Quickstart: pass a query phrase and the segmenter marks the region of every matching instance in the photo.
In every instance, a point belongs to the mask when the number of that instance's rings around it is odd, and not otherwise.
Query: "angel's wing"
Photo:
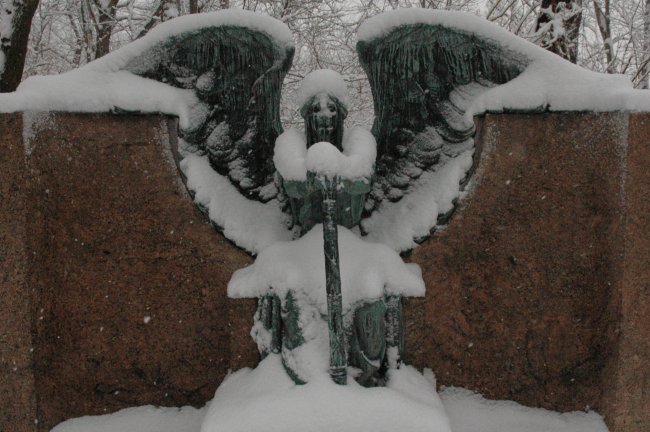
[[[411,23],[392,26],[388,31],[374,31],[379,35],[360,38],[357,49],[361,63],[369,79],[374,101],[375,118],[372,131],[378,143],[376,174],[373,189],[366,204],[367,213],[371,213],[385,203],[398,201],[408,194],[424,173],[438,170],[444,165],[473,147],[474,126],[464,118],[469,102],[480,93],[495,85],[509,81],[521,73],[530,62],[527,57],[506,49],[497,42],[439,24],[425,23],[428,11],[421,10],[418,16],[411,14]],[[391,25],[389,12],[378,25]],[[401,15],[395,14],[398,21]]]
[[[291,65],[294,49],[293,45],[280,44],[266,32],[226,22],[223,26],[216,26],[185,33],[167,40],[161,45],[130,62],[126,69],[139,75],[161,81],[176,87],[194,90],[202,103],[200,108],[193,113],[193,121],[181,131],[183,138],[208,155],[212,167],[222,175],[227,175],[232,183],[247,197],[266,202],[275,196],[273,181],[274,168],[272,158],[275,139],[282,131],[279,112],[282,82]]]

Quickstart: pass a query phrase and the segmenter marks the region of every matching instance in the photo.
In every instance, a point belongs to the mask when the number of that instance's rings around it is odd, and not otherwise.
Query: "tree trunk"
[[[96,6],[98,11],[96,24],[97,36],[94,59],[102,57],[110,51],[110,40],[116,21],[116,12],[118,0],[110,0],[102,7],[103,0],[94,0]]]
[[[189,12],[190,14],[194,14],[199,12],[198,7],[198,0],[189,0]]]
[[[3,22],[0,26],[0,92],[12,92],[17,88],[21,80],[23,72],[32,19],[38,6],[38,0],[5,0],[1,7],[0,14],[0,18]]]
[[[644,21],[644,46],[641,67],[639,71],[639,87],[643,89],[649,89],[650,59],[650,0],[645,0]]]
[[[582,0],[542,0],[541,5],[541,10],[536,23],[536,32],[539,33],[538,38],[538,43],[548,50],[557,54],[573,63],[577,63],[579,31],[582,19]]]
[[[92,13],[92,7],[88,0],[82,0],[79,5],[80,9],[81,27],[83,38],[83,47],[84,59],[86,63],[92,61],[95,52],[96,42],[93,30],[95,26],[94,21],[94,16]]]
[[[613,55],[613,43],[611,37],[610,16],[610,0],[603,0],[603,5],[602,9],[599,0],[593,0],[597,24],[603,41],[604,50],[607,64],[606,69],[606,73],[615,73],[615,67]]]

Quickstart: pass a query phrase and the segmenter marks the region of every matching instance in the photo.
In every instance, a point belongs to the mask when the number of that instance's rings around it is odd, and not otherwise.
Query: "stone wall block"
[[[38,419],[36,409],[36,397],[32,364],[32,345],[30,303],[32,293],[25,281],[29,270],[27,253],[25,248],[26,232],[26,218],[25,151],[22,140],[23,126],[21,114],[0,115],[0,290],[0,432],[35,432]]]
[[[616,336],[610,323],[617,316],[610,304],[612,288],[620,283],[622,272],[622,153],[627,135],[626,114],[553,113],[542,115],[488,115],[483,119],[478,140],[482,155],[466,197],[449,225],[414,250],[410,259],[422,267],[427,289],[426,299],[409,301],[405,313],[407,320],[407,355],[417,366],[433,368],[441,384],[463,386],[477,391],[490,398],[515,400],[528,405],[564,411],[598,407],[601,394],[601,374],[615,346]]]
[[[624,241],[624,263],[621,283],[614,298],[621,312],[615,330],[619,336],[616,353],[609,363],[603,378],[604,403],[601,411],[611,429],[617,432],[634,432],[650,430],[650,168],[650,114],[630,114],[628,138],[625,161],[624,204],[626,214]]]
[[[172,153],[176,123],[161,116],[123,116],[53,113],[28,115],[27,166],[29,170],[26,225],[30,286],[36,291],[33,306],[35,362],[34,366],[42,431],[70,417],[112,412],[125,407],[150,404],[167,406],[202,405],[213,396],[215,389],[230,368],[230,347],[229,308],[232,303],[226,296],[226,285],[233,271],[249,263],[251,258],[222,237],[196,208],[182,184]]]

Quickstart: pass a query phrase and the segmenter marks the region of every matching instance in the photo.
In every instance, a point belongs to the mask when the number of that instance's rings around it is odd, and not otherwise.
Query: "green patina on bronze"
[[[372,90],[375,116],[372,131],[378,143],[375,183],[365,207],[371,213],[383,200],[398,201],[423,171],[432,170],[444,158],[454,156],[468,147],[463,144],[473,137],[475,130],[463,123],[464,110],[449,99],[452,90],[469,83],[479,83],[487,87],[509,81],[521,73],[530,62],[528,58],[505,48],[494,41],[440,26],[427,24],[403,25],[376,39],[358,42],[357,49],[362,66],[368,77]]]
[[[339,187],[338,178],[329,179],[323,176],[318,176],[315,182],[322,193],[323,232],[326,284],[330,354],[330,374],[334,382],[338,384],[347,384],[347,361],[343,323],[343,315],[340,268],[338,242],[337,213],[337,191]]]
[[[315,184],[314,175],[309,175],[306,182],[282,180],[282,187],[289,200],[294,225],[299,225],[303,234],[309,231],[316,224],[322,222],[323,218],[322,203],[324,198],[322,191]],[[371,179],[350,180],[344,179],[339,181],[339,186],[335,192],[336,209],[335,210],[337,223],[348,228],[352,228],[358,225],[361,219],[364,204],[367,193],[371,190]]]
[[[379,372],[385,361],[387,336],[386,329],[386,306],[384,300],[378,300],[361,306],[354,311],[353,324],[349,330],[350,356],[350,365],[359,369],[363,372],[356,378],[359,382],[367,386],[375,386],[378,382]]]
[[[283,347],[291,351],[304,343],[304,339],[300,327],[300,316],[299,311],[295,297],[292,291],[289,291],[286,296],[282,311],[283,337],[281,342]]]
[[[319,223],[323,224],[324,261],[325,266],[327,301],[327,316],[318,318],[327,321],[329,337],[330,375],[335,383],[346,384],[348,364],[362,371],[355,379],[364,386],[374,386],[383,383],[383,373],[389,367],[386,346],[399,346],[399,357],[404,343],[401,334],[401,314],[395,313],[396,301],[401,312],[401,302],[398,296],[387,299],[370,299],[349,312],[352,317],[343,317],[338,238],[338,224],[351,229],[360,223],[366,195],[371,190],[372,178],[348,179],[331,178],[308,171],[306,181],[288,181],[280,178],[281,187],[289,202],[294,224],[300,226],[303,235]],[[323,119],[317,117],[318,106],[313,106],[313,98],[309,100],[301,110],[305,119],[306,147],[324,140],[341,149],[343,120],[347,112],[337,99],[330,97],[327,102],[336,106],[336,115]],[[283,362],[289,376],[298,384],[305,383],[286,356],[305,342],[300,325],[301,306],[295,299],[294,293],[290,291],[283,301],[281,330]],[[282,301],[274,295],[272,301],[267,295],[260,300],[257,317],[270,334],[272,342],[277,332],[276,322],[272,320],[261,320],[266,314],[259,309],[269,309],[268,303]],[[272,352],[280,347],[273,342],[267,349]],[[318,132],[319,125],[324,127]]]
[[[277,354],[281,352],[281,344],[283,339],[282,334],[282,327],[281,304],[280,298],[276,295],[272,294],[267,294],[259,299],[255,319],[262,324],[264,328],[269,334],[270,345],[260,350],[260,355],[264,358],[271,353]]]
[[[279,112],[282,83],[290,67],[294,53],[294,47],[280,47],[266,34],[246,27],[230,26],[219,26],[207,28],[170,38],[155,48],[130,62],[126,69],[134,73],[181,88],[194,90],[198,98],[204,105],[203,112],[196,115],[199,121],[180,131],[183,138],[208,155],[211,165],[220,173],[228,176],[232,183],[249,198],[267,201],[275,196],[273,177],[275,170],[272,159],[275,140],[282,131]]]
[[[384,157],[396,155],[400,145],[408,145],[414,135],[402,133],[403,128],[415,134],[423,132],[426,126],[433,126],[451,141],[463,141],[474,132],[470,129],[460,129],[455,125],[450,125],[438,102],[448,100],[452,88],[479,80],[484,80],[499,84],[509,81],[521,73],[531,61],[519,54],[508,50],[493,41],[440,26],[424,24],[401,26],[384,36],[368,42],[358,41],[357,50],[361,63],[368,77],[372,89],[375,115],[372,131],[378,141],[378,154]]]
[[[404,354],[404,331],[402,309],[402,301],[401,296],[392,295],[387,297],[385,300],[386,304],[386,312],[385,316],[386,320],[386,344],[388,349],[394,348],[394,354],[396,357],[388,360],[396,363],[391,367],[399,366]]]

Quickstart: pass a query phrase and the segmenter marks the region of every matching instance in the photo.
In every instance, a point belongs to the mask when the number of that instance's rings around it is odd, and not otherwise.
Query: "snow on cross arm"
[[[301,239],[285,242],[278,242],[262,250],[253,264],[243,269],[236,271],[228,285],[228,296],[233,298],[260,297],[271,291],[283,299],[290,290],[302,292],[324,315],[327,311],[322,225],[318,224]],[[366,242],[344,227],[338,226],[343,306],[345,312],[361,302],[371,299],[379,299],[386,295],[424,296],[425,288],[419,267],[413,264],[405,264],[397,253],[383,244]]]

